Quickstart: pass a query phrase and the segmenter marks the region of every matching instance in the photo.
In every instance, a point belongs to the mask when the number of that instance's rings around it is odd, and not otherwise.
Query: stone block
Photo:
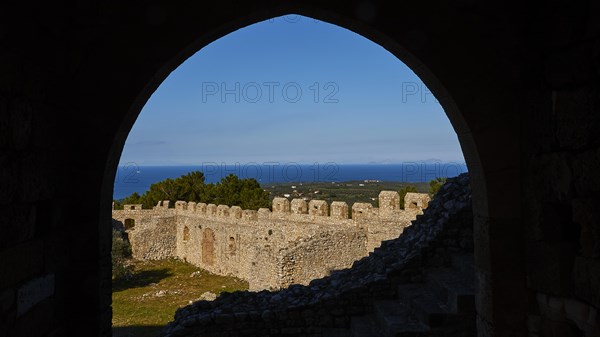
[[[381,212],[388,212],[393,211],[400,210],[400,197],[398,192],[392,191],[381,191],[378,198],[379,202],[379,208]]]
[[[326,201],[322,200],[310,200],[308,207],[310,216],[311,215],[322,216],[328,216],[328,205]]]
[[[275,197],[272,202],[272,206],[273,214],[285,214],[290,213],[290,203],[288,199],[280,197]]]
[[[335,201],[331,203],[331,216],[332,218],[341,219],[348,219],[348,214],[349,208],[346,202]]]
[[[258,212],[253,210],[243,210],[242,215],[242,219],[249,221],[257,221],[258,219]]]
[[[369,217],[371,212],[373,208],[372,204],[368,203],[354,203],[352,206],[352,219],[356,221],[358,221]]]
[[[127,211],[128,210],[141,210],[143,209],[143,205],[141,204],[126,204],[124,205],[123,206],[123,210]]]
[[[258,219],[266,219],[270,218],[271,212],[272,211],[267,208],[260,208],[257,213]]]
[[[203,203],[200,203],[196,204],[196,213],[205,214],[206,214],[207,210],[207,204]]]
[[[43,300],[53,295],[55,288],[55,279],[54,274],[49,274],[29,281],[20,287],[17,292],[17,316],[21,316],[30,310],[34,306]]]
[[[22,337],[42,337],[54,335],[54,333],[49,333],[56,314],[53,297],[49,297],[36,305],[29,311],[23,315],[17,320],[13,330],[8,333],[9,336]]]
[[[206,208],[206,214],[210,216],[216,216],[217,212],[217,205],[213,204],[208,204]]]
[[[291,213],[296,214],[307,214],[308,212],[308,207],[306,201],[303,199],[296,198],[291,201],[290,209],[291,207]]]
[[[224,218],[229,217],[229,206],[225,205],[218,205],[217,208],[216,216]]]
[[[230,217],[234,219],[241,219],[243,210],[242,209],[240,206],[232,206],[230,209]]]
[[[429,203],[431,199],[428,193],[419,193],[409,192],[405,194],[404,205],[404,210],[416,209],[421,211],[427,208]]]

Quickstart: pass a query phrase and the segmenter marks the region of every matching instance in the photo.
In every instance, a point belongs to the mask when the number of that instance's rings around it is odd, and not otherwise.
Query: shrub
[[[429,193],[433,199],[441,187],[446,182],[447,178],[436,177],[436,178],[430,181],[429,184],[430,186]]]
[[[412,185],[409,185],[404,187],[399,190],[400,202],[400,209],[404,209],[405,199],[406,193],[411,192],[417,192],[417,188],[416,187]]]
[[[112,236],[112,249],[111,253],[112,263],[112,279],[117,280],[125,278],[126,279],[131,277],[133,273],[133,267],[130,265],[128,265],[128,260],[131,258],[132,254],[131,246],[128,240],[124,236],[123,232],[113,229]]]

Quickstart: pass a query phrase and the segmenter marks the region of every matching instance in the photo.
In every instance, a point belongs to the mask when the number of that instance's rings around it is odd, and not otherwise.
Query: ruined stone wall
[[[302,238],[295,242],[293,247],[285,250],[280,259],[281,269],[280,284],[280,288],[284,288],[294,284],[308,285],[313,280],[328,275],[333,271],[351,267],[353,262],[365,256],[366,249],[367,233],[359,228],[349,228],[346,230],[337,230],[323,231],[317,235],[306,238]]]
[[[174,216],[156,216],[143,219],[132,228],[126,230],[127,234],[132,246],[132,254],[135,259],[146,260],[157,260],[175,257],[176,237],[176,220]]]
[[[258,223],[228,222],[216,217],[199,217],[184,213],[177,217],[177,256],[193,264],[216,274],[236,276],[248,280],[251,289],[268,289],[277,287],[277,254],[285,240],[283,230],[274,226],[271,230],[264,227],[259,227]]]
[[[376,331],[357,333],[352,323],[355,319],[368,315],[374,303],[383,299],[387,302],[399,295],[400,286],[421,284],[426,269],[446,265],[452,254],[473,254],[473,219],[468,175],[463,174],[441,188],[439,198],[433,201],[431,209],[412,223],[400,237],[383,243],[374,253],[355,262],[351,268],[335,272],[330,276],[313,280],[308,286],[294,285],[276,292],[245,292],[223,293],[213,302],[199,301],[177,310],[174,321],[168,324],[160,335],[165,337],[186,336],[208,336],[212,337],[239,336],[243,330],[243,336],[384,336]],[[416,334],[404,333],[403,336],[473,336],[474,318],[467,316],[459,318],[470,324],[468,329],[441,327]],[[390,321],[397,322],[399,317],[396,309],[386,314]],[[419,307],[420,312],[426,312],[427,308]]]
[[[382,241],[398,237],[415,216],[423,212],[419,209],[400,210],[398,192],[384,191],[380,194],[380,208],[375,208],[370,204],[354,204],[352,219],[348,218],[348,205],[344,202],[327,202],[313,199],[308,203],[301,199],[274,198],[272,210],[264,208],[257,211],[243,210],[239,207],[180,201],[175,202],[174,208],[168,208],[168,201],[161,202],[151,210],[143,210],[137,205],[128,205],[125,210],[113,211],[113,218],[124,223],[132,245],[134,257],[140,259],[158,259],[168,257],[177,257],[216,274],[236,276],[249,281],[250,290],[277,289],[294,284],[307,284],[313,279],[329,275],[330,271],[349,267],[355,261],[367,255],[380,245]]]
[[[406,225],[416,218],[417,215],[422,214],[422,211],[416,209],[402,210],[394,210],[390,212],[380,212],[378,208],[369,208],[365,217],[364,213],[357,217],[356,222],[357,227],[365,229],[367,236],[366,248],[367,252],[372,252],[381,245],[381,242],[387,240],[398,237],[403,231]]]
[[[120,228],[125,230],[132,245],[132,255],[135,259],[148,260],[158,260],[172,257],[176,257],[176,223],[175,210],[161,207],[156,207],[151,210],[143,210],[141,205],[125,205],[124,210],[113,210],[112,213],[113,222],[116,221]]]
[[[199,204],[186,209],[181,202],[177,212],[177,256],[214,273],[222,275],[233,275],[248,280],[251,290],[276,289],[287,286],[290,282],[307,284],[312,278],[327,275],[330,270],[348,267],[355,260],[366,255],[366,230],[357,227],[350,221],[324,223],[328,216],[320,221],[307,222],[315,219],[315,215],[307,215],[305,219],[298,215],[283,213],[272,213],[268,210],[239,212],[240,208]],[[315,261],[316,265],[311,265],[308,260],[302,263],[304,257],[318,252],[328,259],[326,263]],[[299,265],[290,264],[290,260],[297,261]],[[212,213],[211,209],[218,209],[218,213]],[[313,270],[304,272],[304,268]]]

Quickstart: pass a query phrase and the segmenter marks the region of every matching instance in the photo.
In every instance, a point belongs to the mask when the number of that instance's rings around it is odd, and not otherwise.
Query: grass
[[[134,261],[134,275],[131,279],[113,282],[112,304],[113,308],[113,337],[156,337],[164,325],[173,319],[176,309],[199,299],[200,295],[208,291],[218,294],[222,292],[232,292],[238,290],[248,290],[248,282],[236,278],[215,275],[179,260],[171,259],[156,261]],[[195,277],[189,276],[196,271]]]

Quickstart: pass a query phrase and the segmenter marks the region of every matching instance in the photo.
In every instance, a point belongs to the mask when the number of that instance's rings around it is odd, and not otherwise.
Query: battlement
[[[143,209],[142,204],[125,204],[124,206],[123,204],[123,209],[126,210],[141,210]]]
[[[400,197],[397,191],[381,191],[378,198],[380,207],[375,207],[370,203],[354,203],[350,209],[346,202],[334,201],[330,204],[323,200],[311,199],[308,203],[303,199],[295,198],[290,201],[287,197],[275,197],[272,202],[272,210],[263,207],[257,211],[253,210],[245,210],[238,206],[232,206],[180,201],[176,201],[174,207],[175,212],[191,216],[209,217],[226,221],[247,222],[253,223],[260,219],[284,219],[288,218],[292,221],[319,222],[317,223],[343,221],[360,222],[384,219],[391,220],[403,212],[418,213],[427,207],[430,200],[429,194],[407,192],[405,199],[405,210],[400,209]],[[170,200],[165,200],[157,203],[152,209],[158,216],[161,211],[167,211],[170,215],[174,210],[169,208]],[[143,211],[141,204],[124,205],[124,211]]]
[[[159,201],[155,207],[154,205],[154,209],[168,209],[170,201],[169,200],[165,200],[163,201]]]
[[[427,208],[429,203],[431,199],[428,194],[420,193],[408,192],[405,196],[405,203],[404,207],[406,211],[407,210],[416,209],[421,211]]]

